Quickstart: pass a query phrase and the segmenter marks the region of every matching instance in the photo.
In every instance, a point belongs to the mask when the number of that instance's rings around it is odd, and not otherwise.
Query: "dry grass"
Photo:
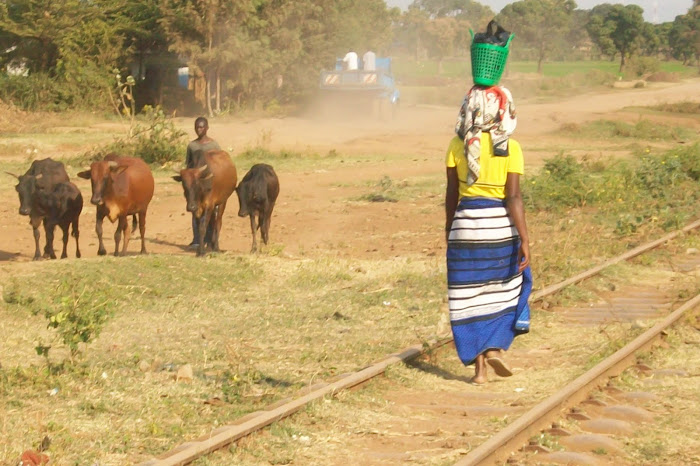
[[[295,261],[263,256],[246,258],[221,255],[201,260],[189,257],[152,256],[93,260],[69,261],[35,264],[16,264],[3,270],[5,302],[1,309],[0,339],[4,341],[0,354],[4,369],[0,381],[3,418],[0,422],[7,434],[1,457],[15,458],[38,437],[48,433],[53,439],[53,453],[64,462],[120,464],[160,452],[176,443],[205,433],[220,424],[291,394],[302,387],[347,371],[354,371],[391,352],[434,335],[441,307],[444,271],[433,264],[403,259],[371,262],[324,259]],[[31,315],[30,309],[48,305],[50,291],[64,274],[73,274],[80,283],[90,283],[116,304],[116,314],[97,341],[86,348],[84,360],[50,375],[33,349],[37,341],[50,338],[41,318]],[[193,366],[194,378],[186,383],[173,380],[177,369],[186,364]],[[57,348],[51,352],[55,365],[66,355]],[[211,397],[226,401],[223,407],[204,403]],[[26,417],[38,416],[38,422],[26,423]],[[48,393],[55,388],[59,391],[53,396]]]
[[[697,434],[697,419],[700,414],[700,407],[698,403],[698,378],[700,374],[700,325],[697,309],[694,314],[669,332],[666,341],[671,348],[656,350],[645,359],[646,363],[656,369],[673,369],[685,374],[684,376],[653,377],[649,379],[633,377],[622,377],[618,383],[619,387],[630,392],[636,390],[650,392],[658,397],[645,408],[655,414],[655,423],[643,425],[627,443],[625,449],[636,464],[656,465],[677,464],[700,464],[700,440]]]
[[[495,415],[475,421],[470,415],[463,419],[461,429],[467,432],[466,436],[438,412],[411,407],[411,403],[439,405],[450,399],[457,405],[493,407],[516,406],[523,410],[541,401],[649,327],[654,322],[616,323],[588,327],[574,326],[563,321],[559,314],[536,308],[533,314],[533,328],[529,335],[516,339],[509,352],[516,374],[509,379],[493,379],[487,387],[475,387],[464,383],[472,374],[472,368],[464,368],[451,347],[446,347],[413,364],[390,366],[385,378],[375,379],[361,390],[343,393],[312,404],[304,412],[280,422],[273,428],[247,438],[225,450],[198,460],[195,464],[210,465],[311,464],[379,464],[382,456],[372,456],[369,451],[381,452],[383,443],[389,445],[403,441],[434,446],[430,451],[408,447],[406,458],[398,459],[387,450],[387,462],[432,465],[451,464],[516,418],[517,414]],[[698,287],[697,277],[671,273],[638,263],[618,265],[605,279],[587,281],[579,287],[592,296],[616,287],[665,284],[672,293],[682,294]],[[670,438],[663,444],[664,435],[659,431],[648,437],[644,431],[628,448],[638,448],[634,458],[640,458],[639,464],[663,464],[661,457],[651,458],[654,452],[670,453],[675,460],[696,460],[696,453],[682,452],[681,443]],[[693,377],[700,366],[694,354],[690,356],[687,367],[691,367],[691,378],[674,379],[683,385],[685,399],[674,412],[686,409],[697,412],[697,401],[693,399]],[[669,418],[663,418],[675,427],[662,429],[664,433],[672,433],[672,429],[688,428],[681,439],[695,446],[693,423],[695,416],[690,416],[679,423]],[[676,337],[675,330],[669,338],[669,342],[688,341],[698,349],[697,334],[684,327],[680,331],[684,336]],[[555,438],[544,439],[554,450],[559,448]],[[670,367],[665,363],[654,363],[654,367]],[[660,398],[662,406],[668,405],[667,398]],[[429,432],[418,426],[433,426]],[[665,381],[659,390],[670,385]],[[571,305],[589,302],[585,299]],[[682,461],[672,464],[694,464]]]

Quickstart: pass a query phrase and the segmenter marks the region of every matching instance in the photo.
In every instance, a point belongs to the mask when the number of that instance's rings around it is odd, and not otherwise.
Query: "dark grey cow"
[[[53,249],[53,237],[55,226],[59,226],[62,231],[62,242],[63,246],[62,251],[61,258],[67,258],[67,245],[69,237],[69,230],[72,225],[72,235],[75,239],[76,245],[76,257],[81,258],[79,246],[79,219],[83,206],[83,198],[81,193],[77,186],[70,182],[63,182],[55,185],[54,189],[49,193],[39,192],[39,205],[46,209],[46,216],[44,221],[46,225],[47,239],[50,248],[49,253],[50,258],[57,258]]]
[[[260,229],[263,243],[268,244],[271,216],[279,191],[279,180],[272,166],[265,164],[255,164],[246,174],[236,189],[240,208],[238,213],[240,217],[250,216],[251,229],[253,238],[251,253],[257,251],[256,230]]]
[[[73,221],[76,204],[80,204],[79,214],[82,209],[82,196],[76,196],[75,187],[60,187],[56,193],[54,192],[58,185],[65,183],[71,184],[63,164],[50,158],[34,161],[27,172],[20,176],[10,173],[18,179],[17,190],[20,202],[19,214],[29,216],[35,241],[35,251],[34,260],[38,260],[41,256],[39,245],[40,234],[38,228],[43,223],[46,236],[46,242],[43,257],[48,258],[57,258],[53,249],[53,232],[56,225],[66,224],[66,228]],[[56,206],[56,202],[65,206],[66,212],[51,211]],[[73,227],[73,233],[77,240],[78,231],[77,222],[77,215]],[[53,198],[57,195],[62,198],[61,202]],[[67,218],[72,220],[65,224]],[[64,258],[65,256],[65,243],[64,245]]]

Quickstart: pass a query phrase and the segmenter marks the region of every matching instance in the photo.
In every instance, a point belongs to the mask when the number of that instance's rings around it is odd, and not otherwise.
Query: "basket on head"
[[[474,33],[470,28],[470,33],[472,37],[471,52],[472,75],[475,84],[483,86],[492,86],[497,85],[504,71],[509,51],[509,45],[515,34],[510,34],[505,46],[501,46],[493,44],[474,42]]]

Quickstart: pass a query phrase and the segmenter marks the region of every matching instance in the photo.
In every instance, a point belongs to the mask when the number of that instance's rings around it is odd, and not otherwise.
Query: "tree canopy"
[[[440,70],[445,58],[467,59],[472,41],[468,30],[483,31],[495,14],[487,4],[474,0],[414,0],[406,11],[387,7],[384,0],[137,0],[7,0],[0,3],[0,65],[7,71],[0,74],[0,98],[11,99],[24,108],[112,107],[110,97],[115,90],[115,68],[121,76],[134,76],[134,95],[140,107],[147,104],[204,110],[211,114],[277,101],[299,101],[316,89],[320,69],[334,67],[336,59],[352,49],[360,54],[369,49],[383,55],[406,50],[418,59],[436,59]],[[605,3],[588,10],[578,9],[575,0],[519,0],[506,5],[496,17],[499,23],[517,36],[510,55],[537,59],[539,72],[545,60],[595,55],[620,56],[620,70],[634,53],[666,58],[672,56],[688,64],[700,61],[700,6],[696,6],[670,24],[654,25],[644,22],[640,6]],[[177,69],[189,67],[189,90],[178,86]]]
[[[576,7],[574,0],[522,0],[507,4],[495,19],[508,30],[516,34],[517,38],[536,51],[538,73],[542,72],[542,64],[552,50],[558,46],[562,38],[566,38],[572,18],[573,11]]]
[[[626,61],[639,47],[639,41],[644,35],[645,22],[643,18],[643,9],[636,5],[602,4],[592,8],[587,29],[592,41],[598,45],[603,52],[611,55],[615,52],[620,53],[620,72],[624,69]]]

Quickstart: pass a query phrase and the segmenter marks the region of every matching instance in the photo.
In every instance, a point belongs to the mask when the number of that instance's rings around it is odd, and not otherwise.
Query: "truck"
[[[338,111],[339,104],[344,110],[340,113],[353,112],[361,114],[375,114],[381,118],[395,117],[400,99],[400,93],[396,86],[394,77],[392,73],[390,57],[376,57],[374,70],[359,69],[355,70],[343,70],[343,61],[340,57],[336,61],[335,70],[321,70],[319,86],[322,100],[331,106],[326,105],[326,110]]]

